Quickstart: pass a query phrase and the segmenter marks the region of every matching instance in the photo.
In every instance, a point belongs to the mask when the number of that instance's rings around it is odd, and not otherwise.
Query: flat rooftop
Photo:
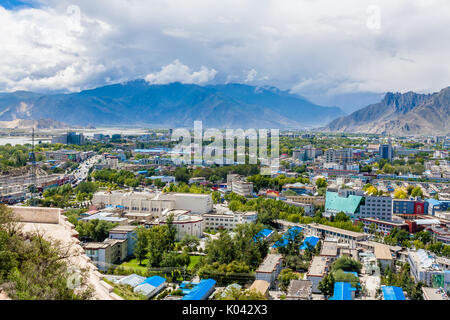
[[[443,301],[449,300],[449,297],[439,289],[435,288],[427,287],[422,287],[422,292],[423,290],[425,300],[445,300]]]
[[[125,233],[126,232],[130,232],[136,229],[137,227],[138,226],[128,225],[120,225],[110,230],[110,231],[118,233],[121,232]]]
[[[333,256],[333,257],[337,256],[338,250],[338,246],[336,242],[326,241],[324,241],[322,245],[322,246],[320,254],[322,256]]]
[[[268,254],[256,271],[257,272],[270,273],[274,271],[282,258],[282,254]]]
[[[296,298],[305,298],[305,299],[309,298],[312,292],[312,281],[308,280],[291,280],[291,281],[288,288],[287,297]]]
[[[381,260],[393,260],[391,252],[388,246],[382,244],[378,244],[374,246],[374,251],[376,259]]]
[[[367,236],[363,233],[362,233],[346,230],[333,227],[316,223],[312,223],[308,225],[314,228],[327,231],[336,233],[337,234],[347,235],[351,237],[355,237]]]
[[[328,257],[314,256],[308,271],[307,275],[310,276],[323,276],[325,275],[328,263]]]

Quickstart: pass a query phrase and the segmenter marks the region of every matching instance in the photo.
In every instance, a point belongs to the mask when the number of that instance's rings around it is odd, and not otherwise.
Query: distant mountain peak
[[[276,128],[307,128],[319,126],[345,114],[339,108],[319,106],[301,97],[271,86],[259,87],[246,84],[233,83],[216,85],[200,85],[175,82],[167,84],[151,84],[141,78],[128,82],[112,84],[76,93],[64,94],[52,94],[16,93],[0,94],[0,121],[10,121],[15,119],[34,120],[42,118],[52,119],[72,125],[85,126],[94,122],[97,126],[108,125],[179,127],[191,127],[196,119],[203,120],[205,126],[224,128],[228,127],[253,128],[269,127]]]
[[[370,105],[353,113],[348,116],[333,120],[325,129],[330,131],[353,132],[380,133],[403,134],[434,134],[432,133],[447,134],[450,130],[450,86],[436,93],[428,94],[421,94],[410,91],[403,93],[398,93],[388,92],[379,103]]]

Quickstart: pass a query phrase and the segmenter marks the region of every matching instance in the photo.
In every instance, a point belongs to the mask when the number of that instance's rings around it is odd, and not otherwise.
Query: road
[[[72,185],[74,187],[76,187],[79,183],[83,181],[87,178],[90,168],[95,164],[101,159],[101,155],[96,155],[94,156],[89,158],[81,163],[80,164],[78,168],[72,173],[75,179]]]

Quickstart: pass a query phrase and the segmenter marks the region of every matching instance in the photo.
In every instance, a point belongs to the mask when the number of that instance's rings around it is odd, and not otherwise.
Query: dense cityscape
[[[35,241],[60,241],[58,246],[24,265],[19,262],[29,255],[24,249],[8,247],[2,265],[2,295],[14,299],[36,299],[46,285],[59,289],[48,292],[48,299],[66,298],[188,300],[448,300],[450,277],[450,193],[449,138],[444,136],[407,137],[359,134],[328,134],[316,132],[281,131],[279,139],[280,157],[278,168],[272,167],[269,174],[261,174],[261,166],[235,162],[229,166],[204,163],[193,165],[175,164],[172,155],[175,142],[170,139],[171,129],[149,129],[145,135],[96,134],[89,136],[73,132],[55,136],[49,142],[35,141],[31,144],[1,146],[1,168],[2,232],[12,238],[20,235],[7,233],[12,224],[25,231],[39,230],[32,238],[30,250],[40,250]],[[33,270],[40,269],[44,264],[49,271],[62,273],[56,281],[45,270],[40,279],[33,279]],[[55,265],[51,257],[69,255],[67,265]],[[64,283],[74,271],[77,285],[68,289]]]
[[[386,316],[415,317],[423,310],[432,317],[446,316],[450,299],[450,81],[450,6],[447,0],[238,0],[0,0],[0,318],[64,316],[115,318],[119,316],[176,319],[275,319],[313,315],[320,318]]]

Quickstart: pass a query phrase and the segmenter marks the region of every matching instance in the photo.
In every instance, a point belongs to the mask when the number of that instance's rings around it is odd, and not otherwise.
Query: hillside
[[[202,86],[190,84],[173,83],[165,85],[151,85],[142,79],[125,83],[106,86],[71,94],[38,94],[24,91],[0,94],[0,121],[10,121],[18,119],[28,120],[46,118],[72,125],[86,126],[90,125],[101,126],[139,126],[192,127],[194,120],[203,120],[204,126],[224,128],[247,128],[251,127],[284,128],[317,127],[346,114],[338,107],[326,107],[315,105],[303,97],[272,87],[257,87],[240,84],[233,84]]]
[[[349,115],[334,120],[325,127],[323,131],[340,132],[355,132],[385,134],[446,134],[450,132],[450,86],[438,92],[431,94],[419,94],[412,92],[402,93],[387,93],[382,101],[376,104],[372,104]]]

